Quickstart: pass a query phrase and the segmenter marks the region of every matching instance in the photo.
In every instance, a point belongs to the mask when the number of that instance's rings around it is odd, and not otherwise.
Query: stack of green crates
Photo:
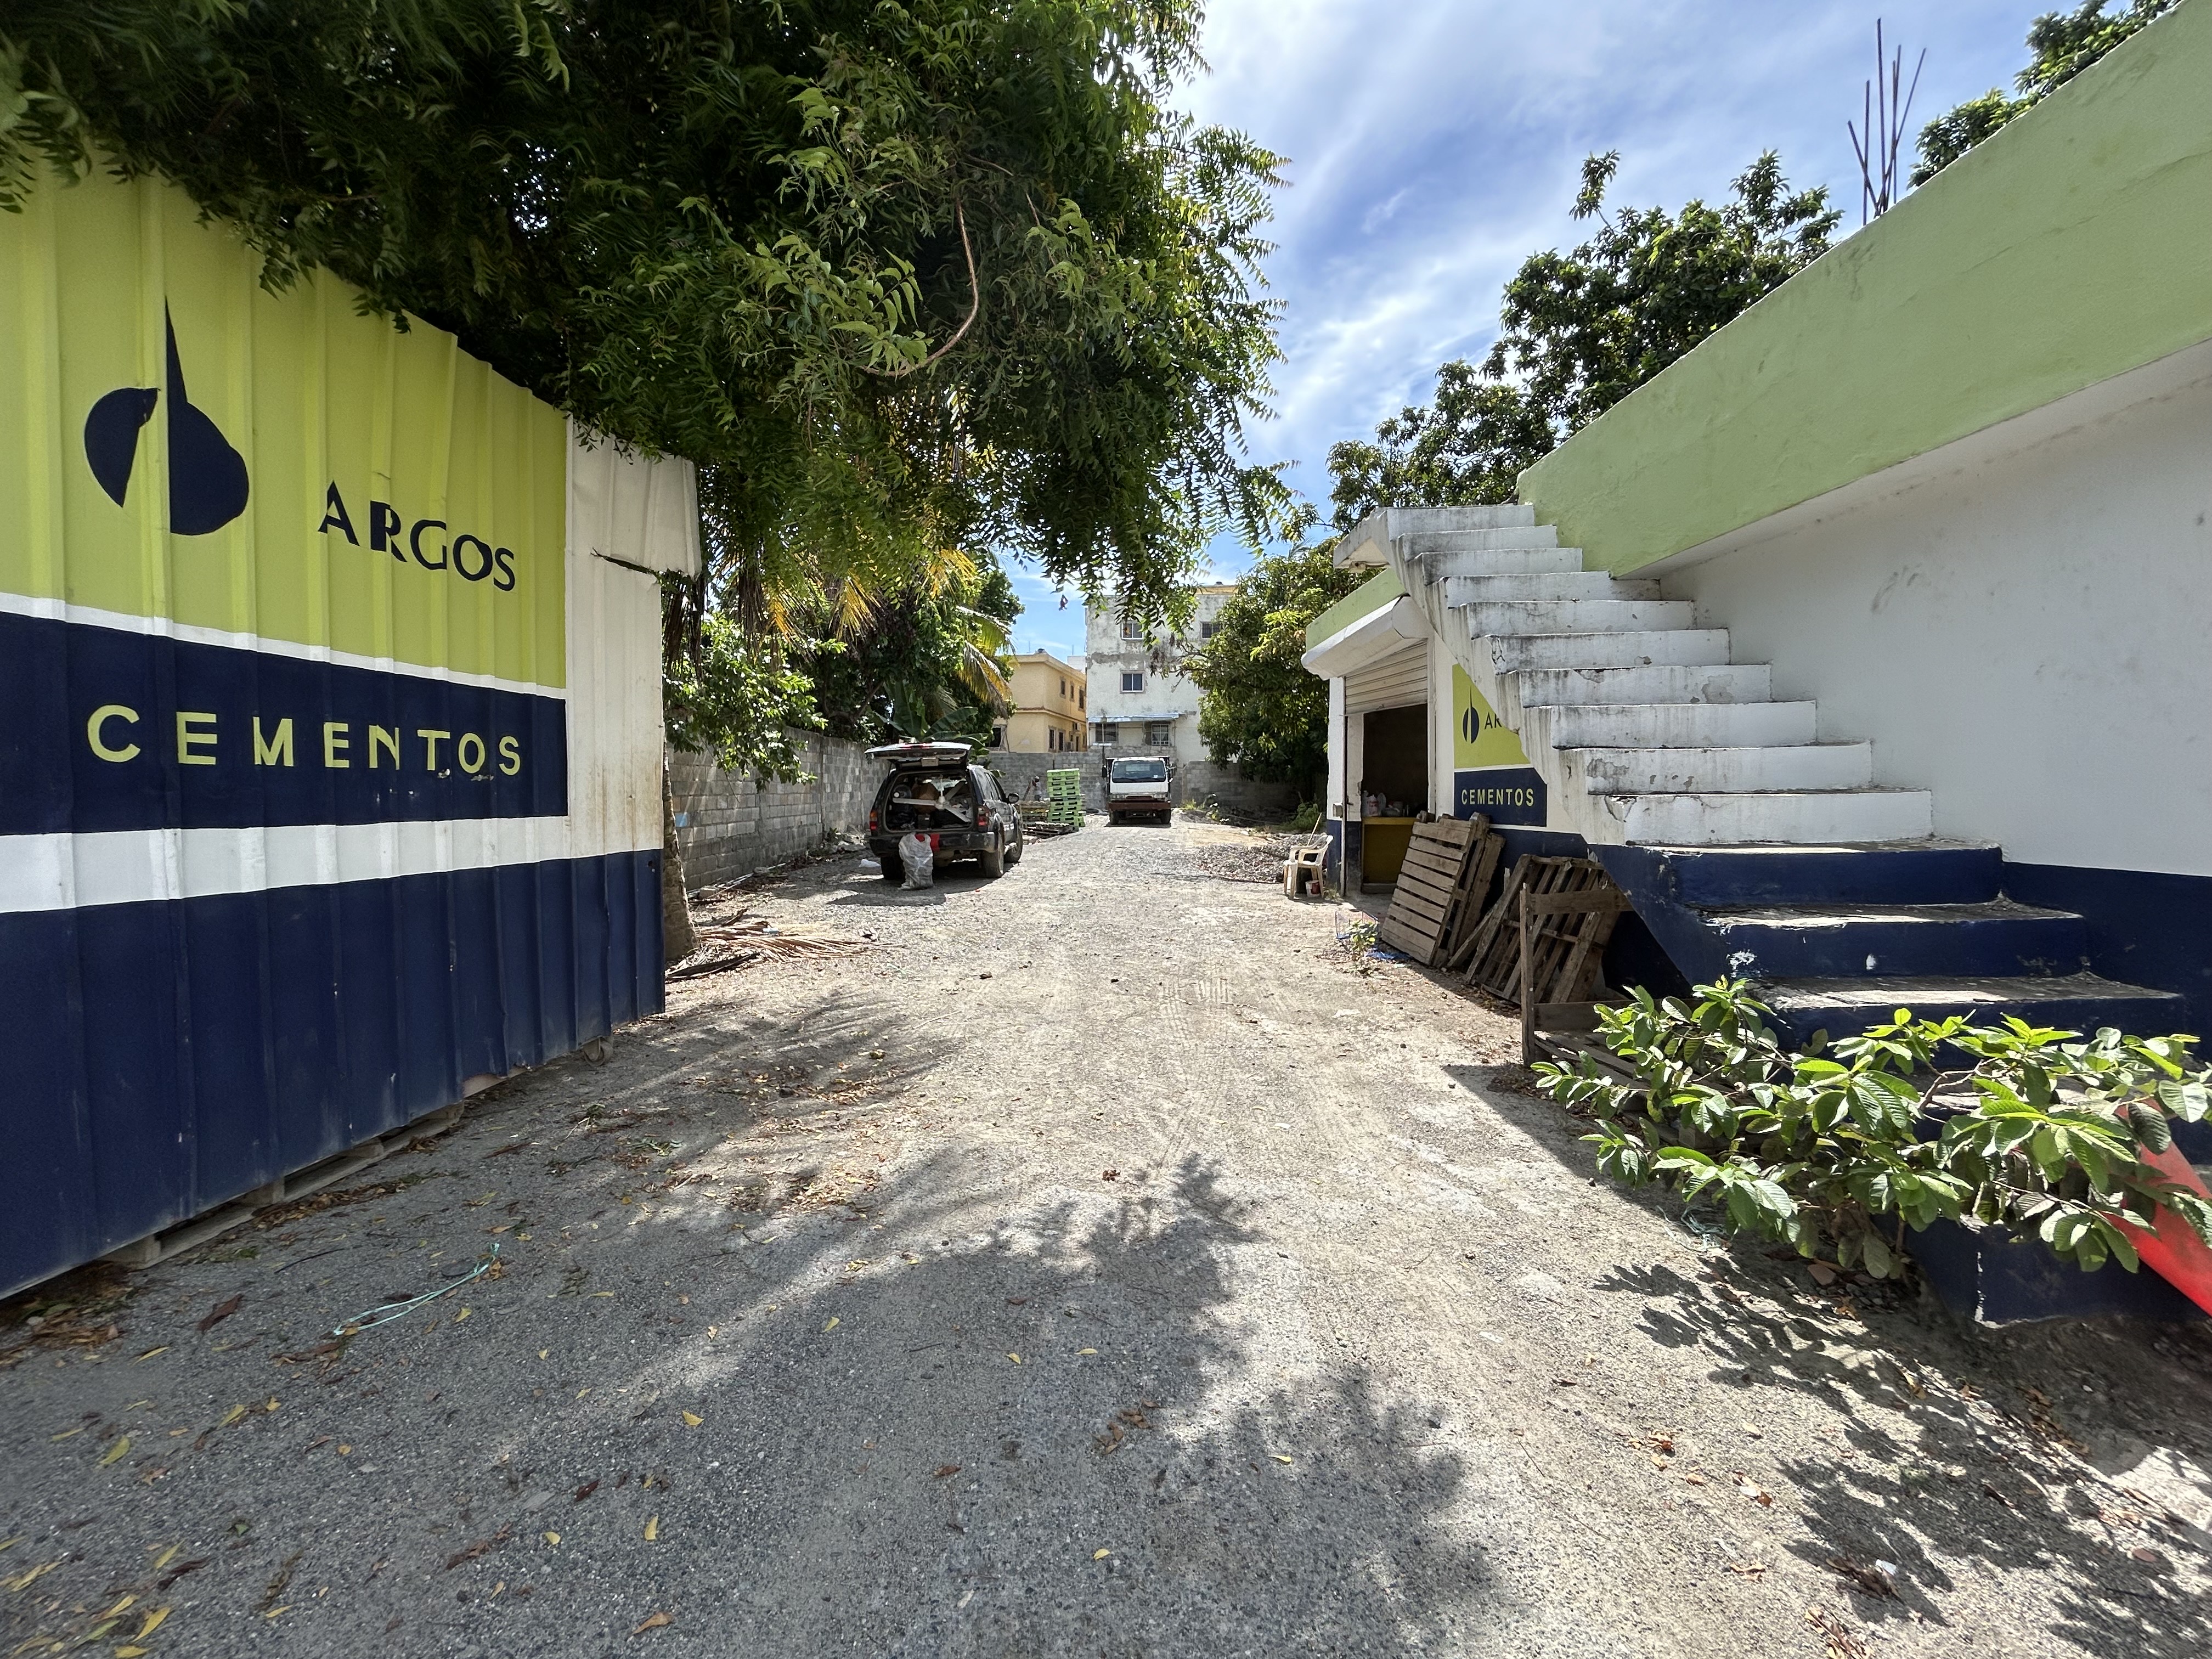
[[[1045,775],[1050,823],[1078,829],[1083,824],[1083,817],[1079,770],[1071,769],[1049,771]]]

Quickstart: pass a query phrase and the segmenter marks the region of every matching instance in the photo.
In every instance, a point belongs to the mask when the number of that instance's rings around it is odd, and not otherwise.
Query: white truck
[[[1171,820],[1170,766],[1166,757],[1115,757],[1107,762],[1106,802],[1109,825],[1117,825],[1133,818],[1151,817],[1164,825]]]

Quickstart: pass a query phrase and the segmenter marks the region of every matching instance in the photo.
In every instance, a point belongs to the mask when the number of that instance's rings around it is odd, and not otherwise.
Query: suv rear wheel
[[[879,866],[884,880],[902,884],[905,878],[902,862],[896,852],[879,854]]]
[[[978,855],[981,873],[987,878],[998,878],[1004,873],[1006,860],[1005,842],[1002,836],[993,846]]]

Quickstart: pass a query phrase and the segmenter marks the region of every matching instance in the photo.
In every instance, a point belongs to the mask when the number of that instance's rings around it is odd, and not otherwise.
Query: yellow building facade
[[[1015,752],[1081,752],[1087,748],[1087,686],[1084,672],[1043,651],[1013,657],[1011,677],[1012,696],[1010,711],[999,730],[997,746]]]

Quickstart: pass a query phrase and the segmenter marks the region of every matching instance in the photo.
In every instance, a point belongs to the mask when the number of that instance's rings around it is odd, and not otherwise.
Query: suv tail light
[[[880,826],[879,821],[880,816],[878,811],[872,810],[869,815],[867,827],[871,832],[878,831]]]

